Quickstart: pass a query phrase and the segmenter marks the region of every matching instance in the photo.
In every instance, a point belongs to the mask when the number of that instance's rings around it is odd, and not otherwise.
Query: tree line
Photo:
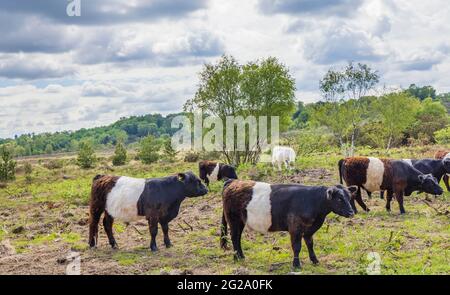
[[[345,155],[353,154],[356,146],[382,147],[388,149],[392,147],[411,144],[450,143],[449,117],[450,103],[450,93],[438,94],[432,86],[419,86],[413,83],[406,89],[389,90],[385,89],[380,90],[378,86],[380,79],[379,73],[365,64],[351,62],[341,69],[330,69],[319,82],[321,97],[318,102],[305,104],[295,96],[295,81],[287,66],[274,57],[252,61],[241,65],[234,57],[225,55],[216,62],[205,64],[199,75],[199,85],[194,97],[185,102],[184,113],[167,115],[153,114],[123,118],[111,125],[75,131],[35,134],[24,134],[11,139],[0,139],[0,146],[7,144],[9,148],[15,156],[23,156],[78,151],[87,144],[94,149],[114,148],[120,143],[125,146],[132,146],[136,147],[149,136],[162,147],[176,130],[170,127],[172,117],[201,109],[205,115],[214,115],[223,119],[227,116],[280,116],[280,130],[289,135],[301,152],[305,150],[320,150],[332,147],[340,147]],[[242,152],[232,152],[220,149],[227,161],[236,164],[243,162],[257,162],[260,151],[251,149],[246,138],[247,150]],[[149,155],[150,163],[155,155]]]
[[[170,125],[173,117],[180,114],[172,114],[165,116],[158,114],[150,114],[142,116],[134,116],[126,118],[122,118],[111,125],[86,129],[82,129],[75,131],[66,131],[51,133],[33,134],[23,134],[12,139],[0,139],[0,145],[7,144],[12,147],[15,156],[26,156],[78,151],[83,144],[87,143],[95,149],[105,149],[115,147],[117,143],[121,142],[126,145],[138,142],[141,139],[150,135],[158,138],[164,136],[170,136],[177,130],[171,128]]]
[[[298,136],[299,145],[306,145],[305,140],[323,143],[323,139],[327,138],[328,143],[325,147],[336,146],[340,147],[345,155],[354,155],[355,145],[389,149],[403,145],[419,144],[423,145],[437,143],[446,144],[450,143],[449,115],[450,111],[450,93],[436,95],[436,90],[430,86],[420,87],[412,83],[407,89],[400,89],[390,90],[382,89],[380,95],[366,95],[373,90],[379,81],[378,73],[366,65],[349,63],[345,68],[338,70],[329,70],[320,82],[320,89],[322,93],[322,98],[319,102],[306,105],[298,101],[297,110],[294,114],[291,130],[300,129],[305,136]]]

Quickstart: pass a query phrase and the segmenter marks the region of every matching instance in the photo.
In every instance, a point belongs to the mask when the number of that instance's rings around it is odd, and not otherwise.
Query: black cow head
[[[352,194],[356,193],[357,189],[357,186],[351,186],[346,188],[341,185],[336,185],[328,188],[326,192],[327,196],[327,200],[331,209],[334,213],[348,218],[353,216],[354,212],[351,206],[350,201]]]
[[[447,157],[443,159],[442,162],[445,170],[447,174],[450,174],[450,157]]]
[[[238,179],[238,177],[236,173],[236,168],[230,165],[223,165],[221,172],[222,178],[226,179],[224,180],[231,179]]]
[[[430,174],[419,174],[418,178],[420,182],[420,190],[426,193],[437,195],[441,195],[443,193],[443,189],[442,189],[437,181],[437,179]]]
[[[185,196],[188,197],[195,197],[202,196],[208,193],[208,191],[204,184],[201,181],[194,173],[190,172],[185,172],[187,173],[179,173],[178,176],[178,180],[184,184],[185,192]]]

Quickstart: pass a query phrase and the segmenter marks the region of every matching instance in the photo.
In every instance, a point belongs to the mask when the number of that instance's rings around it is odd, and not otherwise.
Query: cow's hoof
[[[319,260],[315,257],[314,257],[310,259],[311,261],[314,265],[318,265],[319,264]]]
[[[366,212],[370,212],[370,209],[368,208],[365,209]]]
[[[174,247],[173,246],[173,244],[169,242],[170,243],[165,243],[165,247],[168,248]]]
[[[246,258],[242,255],[243,256],[235,254],[234,257],[234,261],[240,261],[245,259]]]
[[[152,252],[157,252],[159,250],[157,246],[151,246],[150,249]]]
[[[118,249],[118,244],[116,243],[110,246],[112,247],[110,248],[114,249]]]
[[[292,268],[292,272],[300,272],[301,270],[301,265],[302,264],[298,263],[299,264],[293,263]]]

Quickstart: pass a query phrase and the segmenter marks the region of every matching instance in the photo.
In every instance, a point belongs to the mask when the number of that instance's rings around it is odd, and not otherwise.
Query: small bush
[[[163,150],[165,158],[169,161],[171,162],[174,161],[178,153],[172,146],[171,140],[169,139],[167,139],[164,143],[164,150]]]
[[[160,144],[153,136],[149,135],[141,140],[139,150],[139,159],[145,164],[150,164],[157,161],[159,159],[159,155],[158,153],[160,149]]]
[[[120,166],[125,164],[127,159],[127,153],[126,149],[122,143],[120,141],[116,146],[115,151],[112,162],[114,166]]]
[[[188,162],[192,163],[193,162],[197,162],[199,158],[199,154],[195,152],[189,152],[185,155],[184,160],[184,162]]]
[[[80,142],[79,149],[80,147],[78,154],[77,163],[81,168],[86,169],[92,168],[94,167],[97,160],[95,154],[94,150],[91,144],[86,142],[82,142],[81,144]]]
[[[312,153],[319,152],[325,152],[330,150],[337,146],[333,135],[323,128],[307,128],[300,131],[291,135],[286,145],[292,146],[298,155],[308,155]]]
[[[61,160],[53,159],[55,160],[51,160],[43,164],[44,167],[50,170],[59,169],[61,169],[63,166],[63,161]]]
[[[27,161],[24,165],[25,179],[27,183],[31,183],[32,182],[32,178],[31,175],[33,171],[33,169],[32,165],[28,162]]]
[[[0,146],[0,181],[5,181],[14,180],[15,178],[15,173],[16,163],[13,159],[13,154],[12,150],[9,146],[3,145],[4,146]]]
[[[199,154],[199,159],[206,160],[213,160],[221,159],[222,157],[222,153],[217,151],[204,151]]]
[[[436,131],[434,134],[435,140],[436,138],[437,143],[442,144],[450,144],[450,126],[446,127],[446,128]]]

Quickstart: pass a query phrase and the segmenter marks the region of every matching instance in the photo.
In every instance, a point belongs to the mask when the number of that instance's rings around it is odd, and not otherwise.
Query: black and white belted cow
[[[299,254],[303,238],[308,249],[310,260],[315,264],[319,263],[313,248],[313,234],[320,229],[327,215],[331,212],[346,217],[351,217],[354,213],[350,204],[351,194],[356,192],[357,186],[346,188],[341,185],[328,187],[324,186],[306,186],[295,184],[272,184],[261,182],[237,180],[230,180],[225,182],[222,195],[223,201],[223,210],[221,240],[221,247],[227,249],[227,228],[229,224],[234,252],[234,259],[243,259],[244,255],[241,246],[241,236],[245,227],[261,233],[281,231],[289,231],[291,239],[291,244],[294,255],[293,264],[295,268],[300,267]]]
[[[171,176],[145,179],[120,176],[98,175],[93,179],[90,203],[89,238],[89,243],[90,247],[96,247],[98,238],[98,224],[103,213],[104,213],[103,224],[111,247],[116,248],[117,244],[113,235],[113,224],[114,220],[119,220],[125,222],[129,222],[144,218],[147,219],[151,236],[150,250],[155,251],[158,249],[156,243],[156,237],[158,230],[158,223],[160,224],[164,235],[164,242],[166,247],[170,247],[171,244],[168,233],[169,228],[168,223],[178,215],[181,202],[187,197],[196,197],[204,195],[208,192],[207,188],[201,182],[192,172],[186,172]]]

